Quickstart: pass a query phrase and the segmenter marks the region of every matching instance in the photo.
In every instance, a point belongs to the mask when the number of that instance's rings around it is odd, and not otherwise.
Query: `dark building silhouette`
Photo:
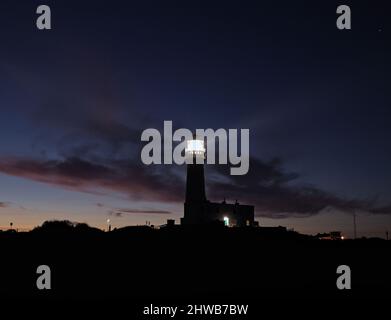
[[[206,197],[204,167],[205,152],[204,141],[196,139],[188,141],[186,152],[187,159],[193,159],[192,163],[187,163],[186,196],[184,206],[184,216],[181,220],[181,224],[208,224],[216,222],[223,223],[228,226],[254,226],[258,224],[254,220],[254,206],[250,205],[242,205],[237,202],[229,204],[225,200],[220,203],[209,202]]]
[[[329,233],[326,233],[318,234],[315,236],[319,239],[324,240],[343,240],[346,238],[343,236],[341,231],[333,231]]]

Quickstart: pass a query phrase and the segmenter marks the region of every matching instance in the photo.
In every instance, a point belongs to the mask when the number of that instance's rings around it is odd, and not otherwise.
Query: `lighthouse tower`
[[[231,204],[224,201],[220,203],[207,201],[205,187],[204,164],[206,153],[204,139],[198,139],[195,135],[192,140],[188,140],[187,145],[185,150],[187,165],[186,196],[184,206],[184,216],[181,220],[181,224],[188,225],[202,225],[219,224],[229,227],[233,226],[240,227],[245,227],[256,226],[257,222],[254,219],[254,206],[250,205],[244,205],[237,202]]]
[[[186,154],[187,164],[186,191],[186,196],[184,206],[184,217],[182,220],[182,224],[201,224],[207,221],[207,202],[205,190],[204,163],[206,149],[205,149],[204,140],[198,139],[195,136],[194,139],[187,141]]]

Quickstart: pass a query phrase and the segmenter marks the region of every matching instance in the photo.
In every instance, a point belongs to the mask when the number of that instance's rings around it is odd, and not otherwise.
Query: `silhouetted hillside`
[[[46,232],[51,233],[102,233],[103,231],[97,228],[90,227],[87,223],[79,223],[73,222],[66,220],[58,221],[60,220],[52,220],[50,221],[46,221],[40,226],[35,228],[30,232],[35,233],[42,233]]]
[[[28,233],[0,233],[0,245],[2,252],[1,274],[7,274],[0,287],[0,295],[35,296],[46,298],[129,298],[150,301],[154,298],[163,299],[210,298],[214,297],[240,300],[247,299],[255,300],[263,298],[320,298],[389,297],[391,263],[389,257],[391,242],[383,240],[362,240],[326,241],[278,228],[265,228],[185,227],[177,226],[155,229],[146,226],[128,227],[106,232],[81,224],[64,221],[50,221]],[[52,271],[53,289],[47,292],[39,292],[35,286],[37,265],[49,265]],[[352,268],[352,291],[340,291],[336,289],[336,268],[343,263]]]

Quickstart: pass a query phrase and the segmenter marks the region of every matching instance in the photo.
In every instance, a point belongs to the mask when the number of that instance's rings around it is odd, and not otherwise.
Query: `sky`
[[[250,129],[250,172],[244,176],[230,176],[226,167],[209,165],[206,169],[207,195],[213,201],[226,200],[255,205],[256,219],[264,226],[282,225],[309,234],[339,230],[349,237],[353,235],[352,214],[357,212],[358,235],[384,237],[386,230],[391,230],[391,155],[390,148],[391,82],[390,5],[381,1],[283,1],[278,3],[258,1],[203,1],[199,2],[169,1],[132,2],[128,1],[7,1],[0,2],[0,228],[8,228],[10,223],[20,229],[30,229],[49,219],[67,219],[105,228],[107,218],[116,227],[146,223],[163,224],[168,218],[178,221],[183,215],[185,167],[173,165],[147,166],[140,161],[141,132],[149,127],[163,130],[163,120],[172,120],[175,128]],[[352,12],[352,30],[336,29],[336,7],[341,4],[350,5]],[[36,7],[43,3],[50,6],[52,14],[52,30],[36,29]]]

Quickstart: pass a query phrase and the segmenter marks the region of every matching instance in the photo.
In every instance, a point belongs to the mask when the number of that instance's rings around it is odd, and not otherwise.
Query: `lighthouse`
[[[181,220],[181,224],[186,225],[205,225],[213,223],[217,223],[229,227],[252,227],[258,225],[254,218],[254,206],[250,205],[243,205],[236,201],[235,203],[227,203],[225,200],[220,203],[208,201],[206,195],[205,184],[204,163],[206,158],[205,137],[200,138],[193,135],[193,139],[187,141],[185,150],[187,167],[186,184],[186,193],[184,207],[184,216]]]
[[[184,217],[182,221],[183,224],[200,224],[207,221],[207,202],[205,188],[204,163],[206,151],[204,141],[194,136],[194,140],[188,140],[185,151],[187,164],[186,187],[186,193],[184,207]]]

